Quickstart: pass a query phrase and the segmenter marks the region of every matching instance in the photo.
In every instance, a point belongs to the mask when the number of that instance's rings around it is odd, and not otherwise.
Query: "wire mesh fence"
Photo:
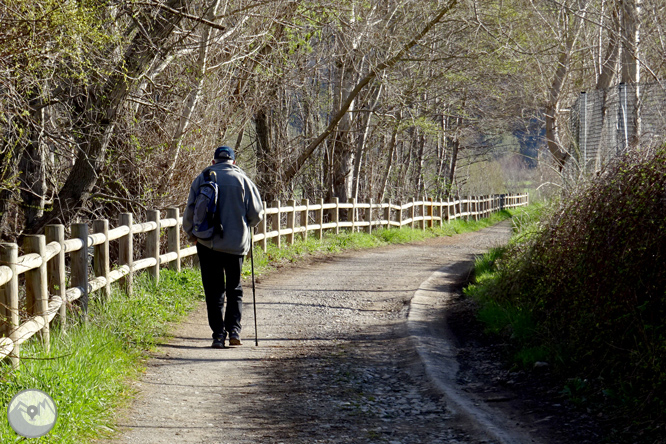
[[[663,139],[666,134],[666,81],[633,85],[623,84],[608,89],[582,93],[570,109],[569,126],[569,158],[565,166],[565,174],[569,176],[596,173],[613,158],[640,144],[652,144]]]

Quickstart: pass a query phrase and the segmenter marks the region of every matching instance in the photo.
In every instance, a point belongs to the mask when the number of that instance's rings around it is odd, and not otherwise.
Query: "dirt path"
[[[210,333],[202,306],[177,328],[174,338],[149,362],[145,377],[136,385],[140,395],[121,421],[121,435],[117,441],[125,443],[401,443],[477,443],[494,441],[454,415],[441,394],[429,381],[406,322],[411,300],[421,284],[442,267],[470,262],[474,255],[505,242],[509,235],[509,224],[505,223],[480,232],[430,240],[421,244],[389,247],[349,253],[331,258],[317,258],[282,268],[260,279],[257,284],[259,347],[254,347],[251,287],[246,285],[244,316],[244,346],[220,350],[210,348]]]

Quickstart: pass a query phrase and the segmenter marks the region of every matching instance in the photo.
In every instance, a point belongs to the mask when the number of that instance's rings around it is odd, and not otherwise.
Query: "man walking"
[[[240,279],[243,260],[251,248],[250,230],[263,219],[263,206],[257,187],[235,163],[235,153],[230,147],[222,146],[215,150],[213,163],[196,177],[191,186],[187,204],[183,217],[183,228],[190,241],[196,243],[207,307],[208,321],[212,330],[213,348],[225,348],[225,341],[228,333],[229,345],[240,345],[242,301],[243,292]],[[195,202],[202,183],[212,176],[218,185],[218,203],[215,217],[216,225],[212,238],[200,239],[193,234]],[[226,309],[223,317],[222,312],[226,292]]]

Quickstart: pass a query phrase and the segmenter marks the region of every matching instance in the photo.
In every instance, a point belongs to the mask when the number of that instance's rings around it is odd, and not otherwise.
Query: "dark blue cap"
[[[215,151],[214,158],[216,160],[227,160],[225,159],[235,160],[235,155],[233,149],[227,146],[220,146],[222,147],[218,147]]]

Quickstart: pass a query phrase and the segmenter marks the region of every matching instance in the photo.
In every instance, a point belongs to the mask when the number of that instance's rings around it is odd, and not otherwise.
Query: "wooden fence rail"
[[[91,234],[87,224],[72,224],[71,238],[66,240],[64,227],[60,225],[47,225],[44,235],[28,235],[24,239],[22,256],[16,243],[0,243],[0,359],[8,357],[15,368],[19,365],[20,345],[37,333],[47,350],[50,344],[49,330],[51,321],[58,315],[61,323],[66,326],[67,305],[78,300],[81,313],[86,317],[89,295],[100,290],[104,301],[111,297],[110,285],[117,280],[128,294],[132,293],[133,274],[146,268],[154,280],[159,281],[160,266],[165,264],[179,272],[182,259],[196,254],[196,246],[180,247],[182,219],[177,208],[171,208],[166,211],[167,218],[161,219],[159,210],[148,211],[148,222],[134,223],[130,213],[121,214],[116,228],[110,229],[108,220],[93,221]],[[477,220],[499,210],[528,205],[528,194],[473,197],[437,202],[431,200],[411,201],[405,204],[358,202],[354,199],[342,204],[338,199],[325,204],[322,198],[315,204],[303,199],[299,204],[290,199],[283,207],[278,200],[269,207],[264,203],[265,217],[257,228],[253,239],[266,252],[268,239],[279,247],[283,236],[290,245],[297,234],[306,239],[311,231],[321,240],[326,229],[339,233],[339,229],[364,230],[368,232],[381,227],[398,228],[405,226],[425,228],[460,218]],[[144,257],[134,261],[134,235],[145,233]],[[109,242],[118,242],[118,263],[111,268],[109,250]],[[160,235],[162,230],[167,230],[166,252],[162,253]],[[23,274],[25,279],[24,296],[20,297],[19,278]],[[69,289],[66,271],[66,254],[70,255]],[[20,302],[28,318],[22,320]],[[347,213],[346,221],[341,220],[341,210]]]

